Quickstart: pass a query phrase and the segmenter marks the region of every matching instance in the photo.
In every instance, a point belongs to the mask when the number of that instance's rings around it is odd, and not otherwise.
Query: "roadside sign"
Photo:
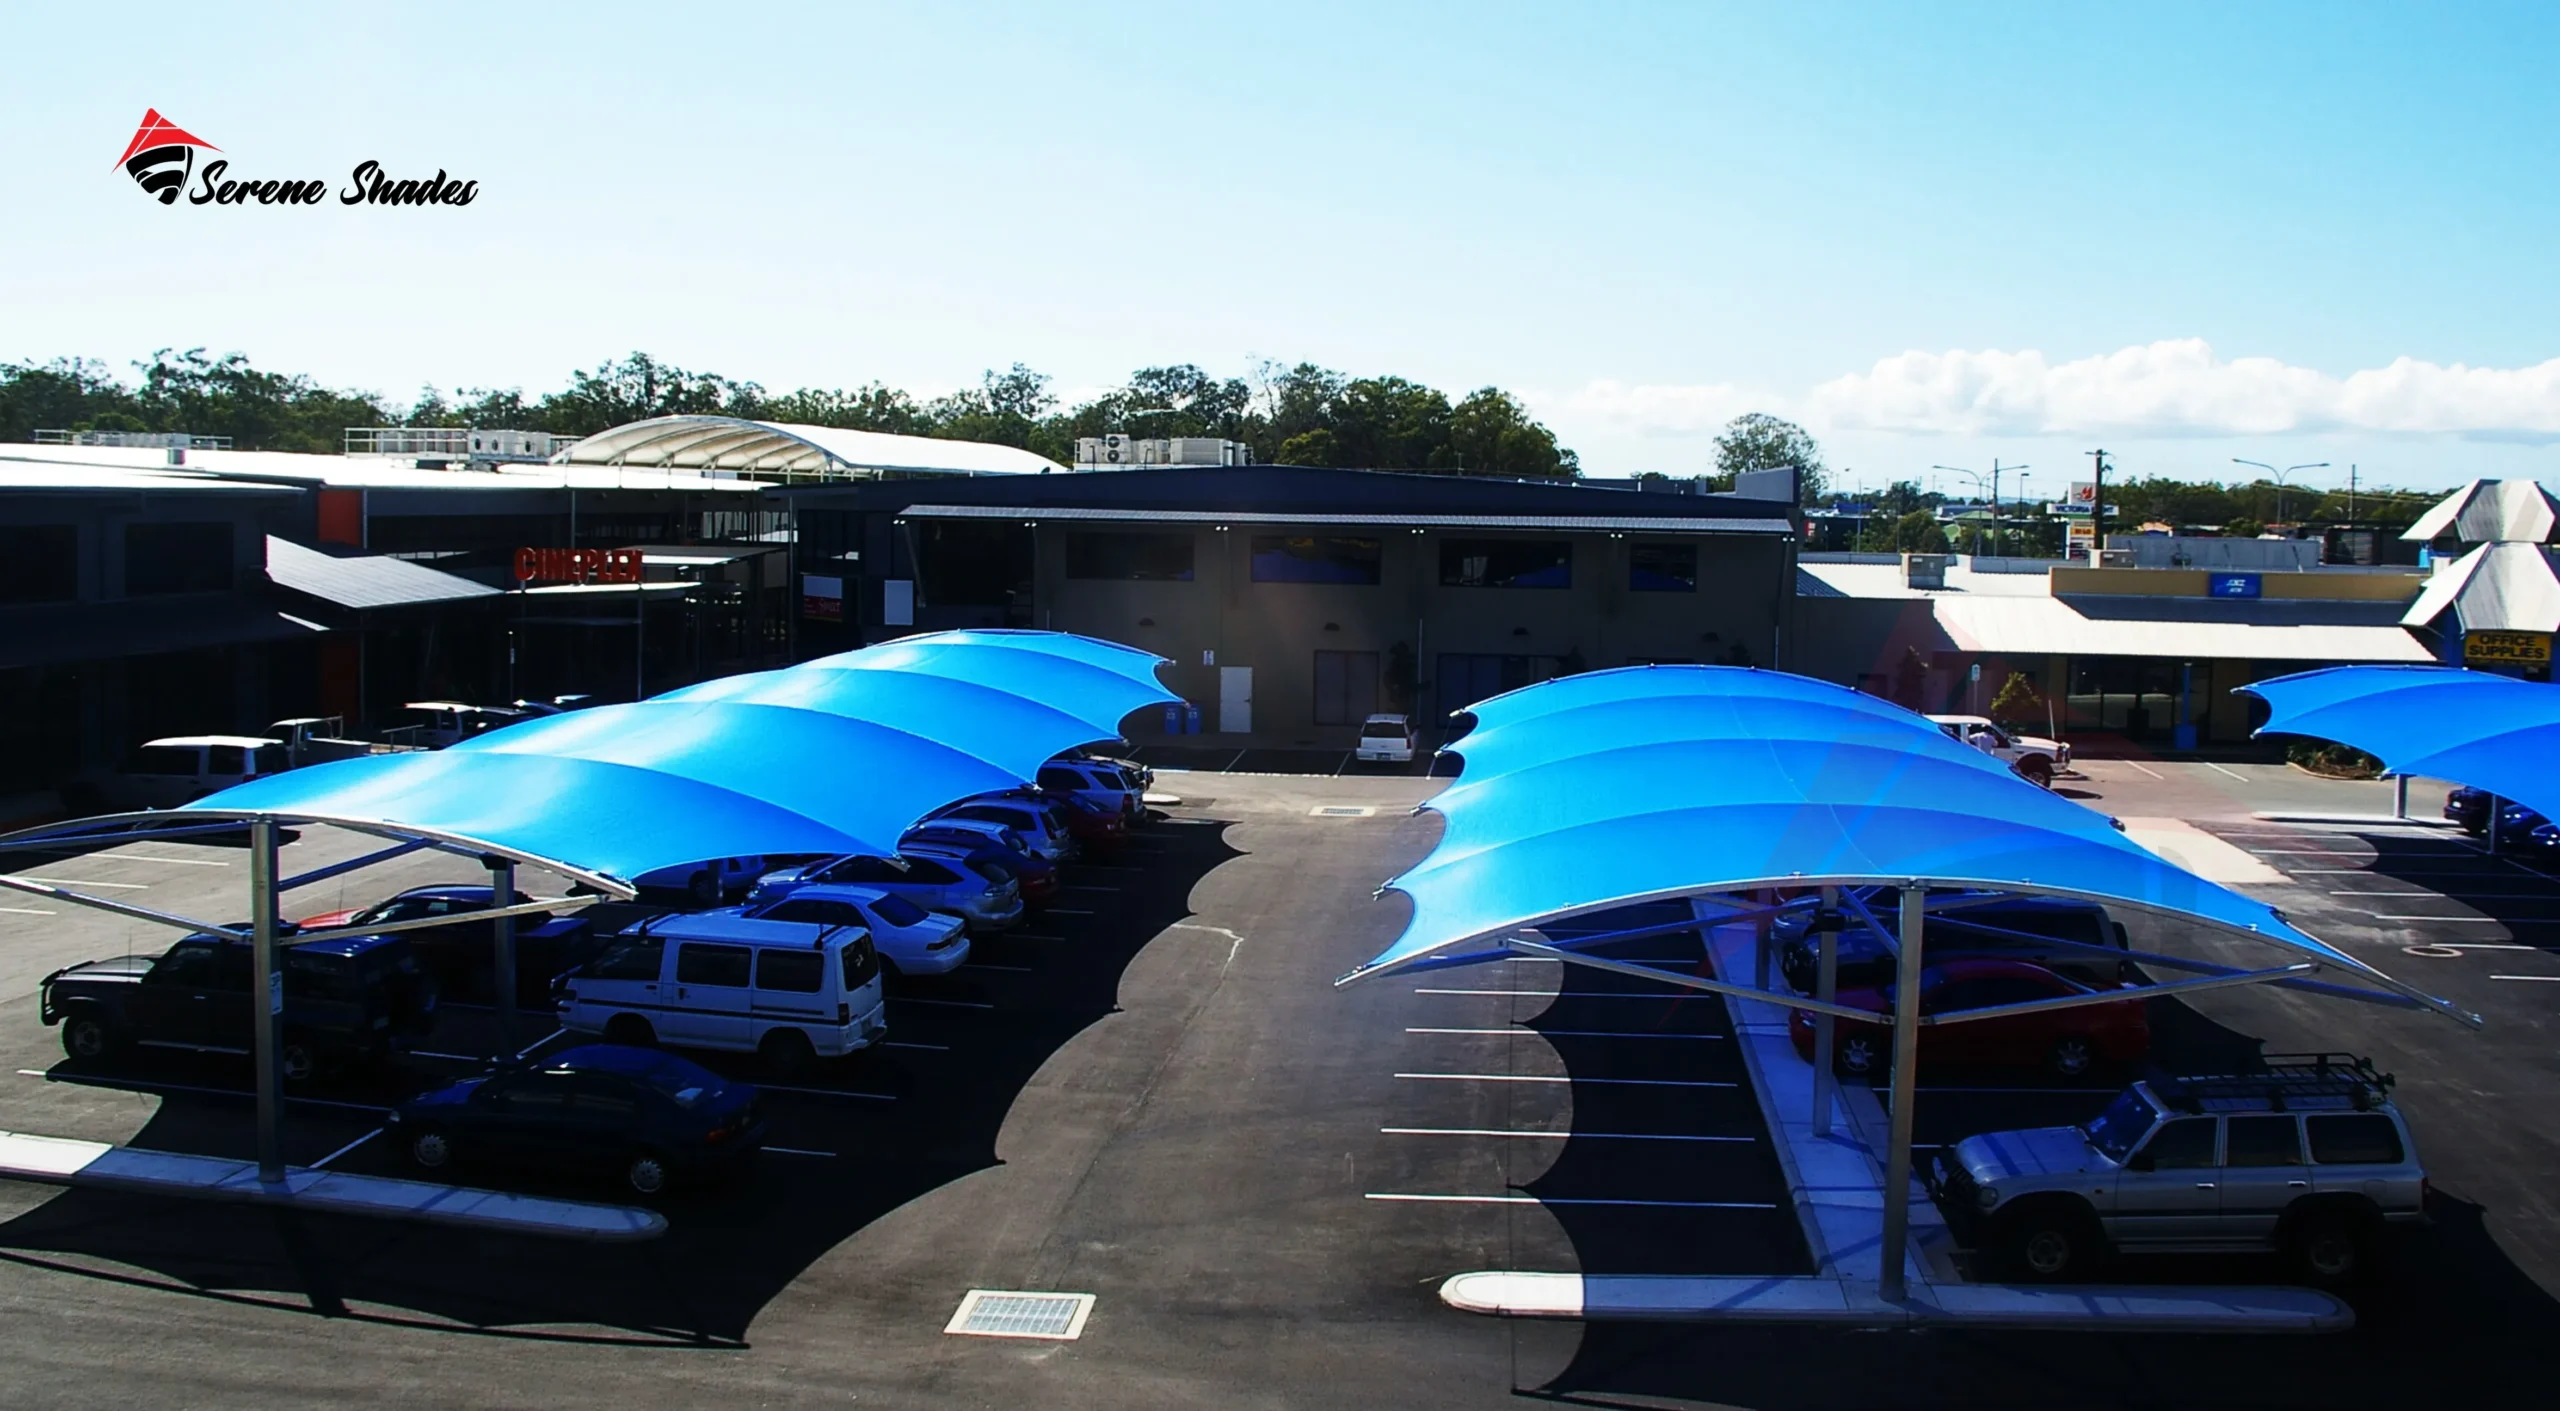
[[[2534,632],[2481,630],[2466,633],[2462,642],[2465,663],[2542,666],[2550,663],[2552,655],[2552,634]]]
[[[2217,572],[2210,574],[2208,582],[2208,596],[2216,598],[2256,599],[2262,597],[2262,576],[2255,573],[2231,573]]]
[[[841,621],[843,617],[843,578],[838,575],[804,574],[801,611],[804,618],[827,621]]]

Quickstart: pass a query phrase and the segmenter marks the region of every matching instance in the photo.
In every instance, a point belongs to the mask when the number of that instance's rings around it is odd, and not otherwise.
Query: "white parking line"
[[[2119,761],[2156,780],[2165,781],[2163,776],[2137,762],[2130,760]]]
[[[807,1095],[893,1102],[899,1099],[894,1095],[837,1089],[825,1089],[780,1085],[768,1083],[756,1083],[756,1087],[762,1091],[783,1092]]]
[[[208,867],[228,867],[232,865],[228,860],[186,858],[155,855],[94,853],[79,855],[85,860],[103,862],[139,862]]]
[[[43,909],[12,907],[0,907],[0,913],[36,916],[52,916],[58,914],[51,910]]]
[[[2537,975],[2493,974],[2488,978],[2497,981],[2550,982],[2560,982],[2560,975]]]
[[[1562,1075],[1477,1074],[1461,1073],[1423,1073],[1405,1072],[1392,1075],[1400,1079],[1602,1085],[1661,1086],[1688,1088],[1735,1088],[1739,1084],[1726,1081],[1575,1077]]]
[[[2490,917],[2453,917],[2365,913],[2374,919],[2382,921],[2407,922],[2424,922],[2454,924],[2483,924],[2500,925],[2509,923]],[[2527,921],[2521,924],[2544,924]]]
[[[256,1095],[252,1090],[236,1090],[127,1078],[87,1082],[75,1077],[58,1078],[45,1070],[19,1069],[17,1075],[103,1090],[143,1089],[192,1093],[254,1099]],[[383,1106],[288,1095],[283,1100],[289,1103],[326,1106],[382,1114],[392,1110]]]
[[[348,1154],[383,1133],[384,1127],[377,1127],[329,1154],[309,1164],[310,1169],[324,1168],[339,1158]]]
[[[1656,1001],[1682,997],[1676,992],[1556,991],[1547,990],[1418,988],[1413,993],[1427,995],[1515,996],[1553,999],[1565,997],[1580,999],[1642,999]]]
[[[837,1153],[833,1152],[775,1146],[769,1144],[761,1148],[763,1152],[779,1155],[832,1159],[837,1158]]]
[[[1587,1198],[1542,1198],[1530,1196],[1399,1193],[1373,1193],[1365,1193],[1364,1198],[1372,1201],[1471,1204],[1579,1206],[1754,1210],[1773,1210],[1778,1207],[1770,1203]]]
[[[1569,1132],[1492,1129],[1443,1129],[1386,1127],[1380,1129],[1381,1134],[1544,1139],[1563,1140],[1576,1137],[1592,1140],[1619,1140],[1744,1143],[1757,1140],[1751,1136]]]
[[[2205,761],[2207,767],[2234,779],[2245,783],[2249,781],[2244,776],[2217,764]]]
[[[115,890],[149,890],[149,884],[133,884],[84,879],[69,879],[21,874],[12,874],[13,879],[45,885],[73,887],[91,887]]]
[[[897,1005],[910,1005],[957,1008],[976,1010],[991,1010],[996,1007],[991,1003],[911,997],[900,997],[890,1002]]]
[[[1409,1027],[1404,1031],[1411,1034],[1466,1035],[1528,1037],[1587,1037],[1713,1041],[1723,1041],[1727,1035],[1661,1032],[1653,1033],[1626,1031],[1542,1030],[1523,1027],[1509,1028],[1453,1028]]]

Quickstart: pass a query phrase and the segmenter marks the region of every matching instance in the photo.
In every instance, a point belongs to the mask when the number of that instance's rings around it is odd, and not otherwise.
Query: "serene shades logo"
[[[319,179],[232,179],[228,159],[210,160],[197,172],[197,151],[218,152],[222,149],[176,126],[154,109],[148,109],[119,162],[139,187],[163,205],[175,205],[182,191],[191,205],[320,205],[330,196],[327,181]],[[370,158],[352,168],[349,185],[336,192],[340,205],[464,206],[477,197],[477,181],[451,178],[441,168],[429,179],[395,179]]]

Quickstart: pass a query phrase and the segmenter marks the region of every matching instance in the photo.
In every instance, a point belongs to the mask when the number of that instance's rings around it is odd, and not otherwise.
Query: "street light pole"
[[[2298,470],[2316,468],[2328,468],[2330,463],[2305,463],[2288,466],[2280,470],[2267,463],[2234,457],[2232,462],[2266,470],[2273,476],[2278,489],[2277,522],[2285,521],[2285,498],[2286,482],[2285,477]]]
[[[2001,524],[2000,477],[2003,469],[2019,473],[2022,484],[2028,465],[2003,466],[1996,455],[1987,481],[1992,517],[1993,555],[1998,556],[2001,545]],[[1985,486],[1982,473],[1965,468],[1934,464],[1931,468],[1966,475],[1973,480],[1978,490]]]

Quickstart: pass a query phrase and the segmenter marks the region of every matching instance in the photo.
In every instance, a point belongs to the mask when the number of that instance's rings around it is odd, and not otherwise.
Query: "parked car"
[[[253,959],[249,940],[210,933],[186,936],[158,958],[130,955],[81,963],[46,975],[40,984],[40,1021],[62,1027],[65,1052],[76,1063],[110,1063],[135,1048],[222,1054],[249,1054],[254,1044]],[[380,1061],[426,1031],[436,1001],[403,937],[397,935],[318,941],[286,948],[279,959],[283,998],[279,1067],[287,1081],[304,1082],[330,1065]]]
[[[638,924],[617,935],[596,958],[561,980],[557,988],[562,1026],[571,1033],[601,1036],[607,1043],[759,1053],[776,1071],[793,1072],[815,1058],[845,1056],[875,1044],[887,1033],[878,960],[863,928],[747,918],[731,913],[664,915]]]
[[[423,973],[433,978],[446,995],[478,1001],[495,998],[495,922],[486,920],[458,922],[404,933]],[[583,918],[527,914],[514,917],[515,995],[519,1001],[546,1001],[555,978],[592,958],[600,947],[591,925]],[[493,904],[491,887],[439,884],[413,888],[368,907],[334,911],[302,918],[297,924],[306,931],[411,921],[490,910]],[[515,905],[534,900],[519,890],[512,895]]]
[[[1930,962],[1973,957],[2028,961],[2094,986],[2129,978],[2125,962],[2107,958],[2088,948],[2128,949],[2127,930],[2096,903],[2057,898],[2008,896],[1929,913],[1923,925],[1923,958]],[[1882,938],[1852,917],[1835,942],[1838,986],[1872,988],[1890,984],[1895,977],[1895,955]],[[1810,909],[1781,914],[1771,925],[1782,977],[1802,995],[1815,993],[1820,938],[1810,930],[1814,919]],[[1889,914],[1879,918],[1888,926],[1896,924]]]
[[[403,741],[430,749],[441,749],[530,717],[511,707],[481,706],[452,701],[407,702],[402,708],[416,714],[413,723],[390,732],[403,736]]]
[[[1130,815],[1116,808],[1092,802],[1081,796],[1049,796],[1043,800],[1065,824],[1080,856],[1107,858],[1117,855],[1125,844],[1130,826]]]
[[[1954,1062],[2042,1068],[2056,1077],[2078,1078],[2105,1064],[2122,1065],[2140,1061],[2149,1052],[2147,1017],[2138,985],[2123,984],[2124,1002],[1920,1027],[1918,1052],[1922,1063]],[[2013,960],[1961,959],[1930,966],[1921,973],[1920,1013],[1928,1015],[2099,992],[2040,966]],[[1844,1019],[1835,1022],[1832,1062],[1839,1073],[1855,1076],[1879,1076],[1890,1067],[1891,1035],[1885,1025]],[[1894,1009],[1894,986],[1840,991],[1838,1003],[1884,1015]],[[1814,1060],[1815,1015],[1798,1009],[1791,1015],[1790,1036],[1800,1056]]]
[[[2467,786],[2458,786],[2449,791],[2442,812],[2443,817],[2458,824],[2463,831],[2474,836],[2486,834],[2491,796],[2487,791]]]
[[[2549,821],[2537,811],[2520,804],[2507,804],[2498,809],[2495,845],[2500,852],[2514,851],[2519,852],[2537,850],[2533,839],[2536,831],[2548,825]]]
[[[440,1175],[463,1163],[615,1175],[638,1196],[653,1197],[684,1180],[734,1173],[760,1149],[766,1131],[755,1087],[723,1078],[681,1057],[647,1048],[592,1043],[422,1094],[396,1107],[385,1120],[388,1132],[418,1167]]]
[[[940,819],[912,828],[900,838],[899,854],[961,858],[974,867],[990,867],[1003,871],[1015,881],[1025,904],[1042,902],[1054,895],[1060,883],[1055,862],[1027,850],[1020,837],[1004,826],[975,820]]]
[[[2406,1123],[2388,1098],[2391,1079],[2363,1059],[2336,1054],[2267,1055],[2265,1073],[2135,1082],[2087,1125],[1977,1134],[1935,1154],[1923,1169],[1929,1189],[1959,1236],[2005,1255],[2028,1278],[2061,1279],[2082,1275],[2108,1253],[2284,1250],[2315,1281],[2341,1281],[2365,1267],[2382,1227],[2422,1221],[2428,1181]]]
[[[959,917],[930,911],[885,888],[852,884],[812,883],[776,900],[747,908],[744,914],[759,919],[867,928],[883,965],[892,973],[904,976],[947,973],[966,961],[970,947],[967,930]]]
[[[977,796],[951,804],[927,816],[926,823],[949,819],[995,823],[1004,827],[1022,842],[1024,850],[1058,863],[1075,855],[1075,846],[1066,824],[1046,803],[1017,793],[1000,793]]]
[[[855,885],[876,887],[923,908],[957,918],[972,931],[998,930],[1018,922],[1024,908],[1013,876],[994,865],[973,866],[964,858],[903,851],[896,859],[853,853],[766,873],[747,896],[750,907],[777,902],[810,885]],[[887,954],[888,949],[876,931],[874,942]]]
[[[240,783],[288,770],[292,766],[283,742],[272,738],[223,735],[173,736],[151,740],[128,753],[112,771],[85,776],[61,788],[64,806],[75,815],[174,808]]]
[[[1072,799],[1131,821],[1143,813],[1143,786],[1136,784],[1117,763],[1062,755],[1040,766],[1034,780],[1043,792],[1054,797]]]
[[[2054,776],[2070,767],[2071,751],[2066,743],[2040,737],[2013,734],[1983,715],[1928,715],[1948,737],[1983,751],[2011,766],[2019,775],[2043,787],[2050,787]]]
[[[768,859],[760,855],[709,859],[652,870],[632,880],[636,887],[663,892],[682,891],[693,904],[706,908],[741,899],[769,869]]]
[[[1408,763],[1413,759],[1416,747],[1416,733],[1411,718],[1402,714],[1372,714],[1364,721],[1355,754],[1358,760],[1366,762]]]

